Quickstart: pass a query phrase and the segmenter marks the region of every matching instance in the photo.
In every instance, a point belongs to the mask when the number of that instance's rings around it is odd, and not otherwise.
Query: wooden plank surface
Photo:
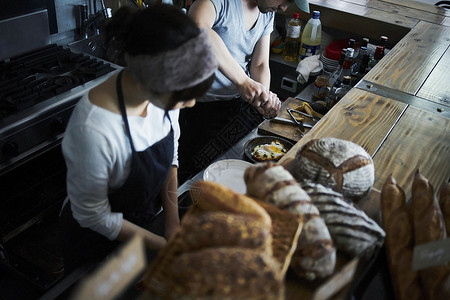
[[[400,6],[404,6],[409,8],[413,8],[420,11],[425,12],[446,16],[450,17],[450,10],[447,10],[443,8],[430,4],[425,3],[418,1],[392,0],[381,0],[381,2],[385,2],[395,4]],[[356,0],[354,1],[372,2],[376,2],[376,0]],[[438,0],[435,1],[438,2]]]
[[[400,186],[404,189],[408,200],[410,193],[413,177],[417,169],[427,178],[434,187],[437,192],[443,183],[448,181],[450,177],[450,119],[445,118],[433,113],[428,112],[409,106],[385,141],[380,149],[374,156],[374,161],[376,176],[374,187],[379,190],[388,176],[392,174]]]
[[[422,85],[443,56],[449,45],[450,37],[450,27],[446,27],[433,24],[426,22],[420,22],[417,26],[394,47],[364,78],[365,80],[379,84],[411,94],[416,95]]]
[[[449,46],[444,54],[438,63],[417,94],[418,96],[442,105],[444,109],[450,110],[450,46],[449,42]]]
[[[352,89],[344,98],[335,105],[313,129],[300,140],[294,146],[285,156],[281,161],[294,157],[299,148],[312,139],[326,137],[334,137],[351,141],[361,145],[372,156],[382,143],[403,112],[407,105],[403,103],[385,98],[380,96],[357,89]]]
[[[400,16],[418,19],[432,23],[446,26],[450,26],[450,12],[447,16],[444,9],[436,7],[436,6],[418,2],[414,1],[388,1],[372,0],[367,3],[367,7],[384,11],[388,13],[392,13],[396,14]],[[416,7],[415,3],[421,3],[420,8]]]

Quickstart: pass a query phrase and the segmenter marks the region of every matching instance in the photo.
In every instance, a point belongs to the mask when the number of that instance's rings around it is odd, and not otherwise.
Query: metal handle
[[[305,131],[305,129],[302,122],[297,120],[292,114],[291,109],[287,108],[288,113],[293,120],[298,126],[301,132],[304,133]]]
[[[291,115],[291,112],[294,112],[310,118],[315,122],[317,122],[321,119],[318,117],[316,117],[301,111],[296,110],[291,108],[287,108],[288,113]]]

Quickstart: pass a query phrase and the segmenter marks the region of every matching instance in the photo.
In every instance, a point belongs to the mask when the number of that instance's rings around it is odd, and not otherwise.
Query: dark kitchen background
[[[65,197],[65,179],[66,171],[60,145],[66,125],[74,107],[83,94],[121,67],[105,59],[101,37],[101,22],[122,3],[118,1],[85,0],[81,1],[57,0],[0,0],[0,299],[65,299],[76,282],[89,271],[82,268],[70,274],[64,274],[64,265],[60,249],[62,236],[58,224],[58,215]],[[83,23],[79,15],[81,5],[86,5],[87,11],[86,17]]]

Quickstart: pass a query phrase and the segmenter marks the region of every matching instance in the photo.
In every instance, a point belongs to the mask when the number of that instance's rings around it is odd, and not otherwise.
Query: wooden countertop
[[[280,162],[280,164],[293,157],[302,146],[310,140],[325,137],[336,137],[354,142],[362,146],[373,158],[376,178],[370,200],[360,201],[359,206],[372,218],[380,216],[379,193],[386,178],[391,175],[404,190],[409,200],[414,175],[417,169],[431,182],[436,193],[450,178],[450,11],[430,5],[414,1],[388,0],[309,0],[311,13],[314,9],[321,11],[321,23],[325,26],[378,40],[380,35],[387,35],[395,45],[387,55],[343,98],[322,119],[316,126],[300,139]],[[312,15],[300,12],[301,19],[306,22]],[[290,15],[297,10],[291,9],[285,13]],[[333,298],[345,298],[341,295]]]
[[[357,31],[382,21],[381,27],[397,26],[396,32],[400,33],[407,29],[405,34],[385,57],[307,134],[294,147],[283,160],[293,156],[299,148],[311,139],[325,137],[335,137],[352,141],[364,147],[373,158],[376,172],[375,190],[380,190],[386,178],[392,174],[409,197],[414,173],[419,169],[422,174],[430,180],[436,191],[450,178],[450,11],[414,1],[385,0],[381,1],[363,0],[310,0],[310,10],[320,9],[322,22],[330,26],[340,23],[349,17],[360,18],[364,21],[361,26],[353,26]],[[302,13],[305,19],[309,19],[310,15]],[[327,20],[327,16],[331,16],[334,20]]]

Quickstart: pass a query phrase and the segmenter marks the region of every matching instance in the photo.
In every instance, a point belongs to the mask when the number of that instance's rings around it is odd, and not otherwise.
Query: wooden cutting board
[[[296,142],[300,140],[302,136],[301,132],[297,125],[284,124],[268,120],[264,120],[259,126],[258,129],[258,133],[266,135],[273,135],[282,137],[292,141]],[[294,98],[288,98],[282,103],[278,117],[289,119],[292,119],[286,110],[288,108],[295,108],[299,106],[304,101]],[[306,127],[304,134],[305,134],[310,130]]]

